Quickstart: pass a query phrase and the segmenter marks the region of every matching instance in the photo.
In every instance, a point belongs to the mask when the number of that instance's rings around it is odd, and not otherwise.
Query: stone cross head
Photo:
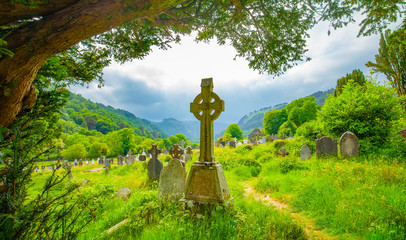
[[[153,144],[151,148],[151,149],[148,150],[148,153],[151,154],[152,158],[153,159],[157,159],[158,155],[162,152],[160,151],[162,150],[158,149],[157,144]]]
[[[172,156],[173,158],[180,159],[180,158],[184,153],[184,149],[182,149],[178,144],[174,144],[176,145],[173,145],[169,151],[169,152]]]
[[[202,79],[201,86],[201,92],[197,95],[192,103],[190,103],[190,110],[194,115],[200,122],[200,152],[199,161],[214,161],[214,157],[213,154],[214,150],[213,121],[219,117],[222,111],[224,111],[224,101],[220,99],[218,95],[213,92],[213,78]]]

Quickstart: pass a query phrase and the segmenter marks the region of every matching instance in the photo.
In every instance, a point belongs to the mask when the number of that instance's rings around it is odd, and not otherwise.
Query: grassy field
[[[86,179],[90,180],[76,194],[81,196],[93,210],[94,220],[79,234],[78,239],[403,239],[406,235],[406,180],[405,159],[395,159],[374,156],[353,158],[349,160],[336,158],[317,159],[313,156],[309,161],[300,161],[296,150],[295,142],[285,144],[291,155],[286,157],[278,156],[274,153],[276,142],[252,147],[243,146],[235,149],[215,149],[216,160],[223,165],[233,201],[225,206],[218,206],[205,213],[192,216],[188,211],[180,210],[180,204],[164,202],[157,198],[158,183],[149,181],[147,175],[146,162],[138,162],[130,166],[113,166],[108,177],[103,172],[83,172],[87,170],[102,167],[101,165],[90,165],[72,168],[73,178],[64,182],[55,192],[62,191],[70,185],[82,183]],[[34,172],[32,184],[29,188],[29,197],[35,197],[52,171]],[[113,193],[122,187],[128,187],[132,192],[131,197],[126,201],[116,198]],[[114,231],[107,230],[125,220],[123,224]],[[190,169],[191,161],[185,167]],[[57,174],[65,174],[63,169]],[[192,160],[198,160],[196,154]]]

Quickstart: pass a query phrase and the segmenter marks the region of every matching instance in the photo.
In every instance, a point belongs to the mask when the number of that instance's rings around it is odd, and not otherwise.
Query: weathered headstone
[[[95,163],[94,159],[92,159],[92,165],[96,164]]]
[[[403,129],[397,132],[397,134],[401,135],[402,137],[406,139],[406,128]]]
[[[359,142],[357,136],[353,133],[349,131],[347,131],[341,136],[340,141],[340,151],[341,155],[346,157],[357,156],[359,155]]]
[[[70,163],[68,163],[70,162],[66,160],[65,159],[64,164],[63,166],[66,171],[68,175],[68,178],[72,178],[73,177],[71,171],[71,167],[72,167]]]
[[[170,153],[173,157],[166,167],[161,171],[159,181],[159,188],[158,197],[164,199],[173,201],[177,201],[183,197],[185,192],[186,177],[187,173],[180,160],[179,159],[183,153],[183,149],[178,146],[180,145],[176,144],[170,149]]]
[[[183,139],[179,142],[178,146],[179,145],[181,148],[185,148],[184,147],[186,143]]]
[[[239,147],[243,145],[243,143],[241,142],[237,142],[237,147]]]
[[[264,136],[262,136],[259,140],[258,142],[261,144],[265,144],[266,142],[266,137]]]
[[[309,147],[308,148],[308,144],[307,146],[306,144],[302,146],[300,150],[300,159],[303,160],[307,160],[311,158],[311,151]]]
[[[187,162],[191,160],[192,160],[192,158],[193,150],[191,146],[188,146],[186,149],[186,153],[184,158],[185,162]]]
[[[119,155],[117,158],[117,165],[121,165],[119,166],[123,165],[123,156]]]
[[[325,136],[316,140],[315,145],[316,151],[316,155],[317,157],[330,156],[337,156],[337,142],[336,140],[326,136]]]
[[[248,144],[248,140],[244,139],[243,142],[243,144],[246,144],[244,145]]]
[[[105,175],[108,175],[109,173],[110,164],[110,160],[108,159],[107,158],[104,162],[105,170]]]
[[[41,167],[42,172],[43,171],[45,170],[45,166],[43,164]]]
[[[207,79],[202,79],[201,87],[201,91],[190,105],[190,110],[200,122],[200,152],[199,161],[196,161],[191,167],[186,186],[185,200],[190,202],[201,203],[223,203],[230,198],[230,193],[222,167],[215,159],[213,155],[214,151],[213,121],[219,117],[222,111],[224,111],[224,101],[220,99],[218,95],[212,91],[213,87],[213,81],[212,77]]]
[[[85,164],[88,165],[89,163],[88,159],[87,161],[86,159]]]
[[[163,166],[162,162],[158,159],[158,156],[161,152],[161,150],[157,148],[157,144],[153,144],[151,149],[147,150],[149,151],[147,152],[151,154],[151,158],[148,163],[148,175],[150,179],[155,180],[159,180],[159,177]]]
[[[236,140],[232,140],[228,142],[228,146],[232,148],[236,148],[237,146]]]
[[[76,158],[74,161],[74,166],[77,166],[78,164],[78,160]]]
[[[116,191],[115,195],[116,197],[121,199],[125,201],[126,200],[130,197],[131,193],[131,190],[127,187],[124,187],[120,188],[120,189]]]
[[[139,158],[139,161],[146,161],[147,157],[144,149],[143,147],[143,152],[140,154],[138,158]]]
[[[83,166],[83,161],[81,157],[79,160],[79,166]]]

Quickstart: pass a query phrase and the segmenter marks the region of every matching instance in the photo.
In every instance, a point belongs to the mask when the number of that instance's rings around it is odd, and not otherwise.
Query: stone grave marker
[[[93,158],[92,160],[92,164],[93,166],[95,162]]]
[[[170,153],[173,158],[169,162],[167,166],[161,171],[159,181],[159,186],[158,197],[161,198],[172,201],[177,201],[183,197],[185,192],[186,177],[187,173],[185,168],[183,167],[181,162],[179,159],[183,153],[183,149],[178,146],[180,145],[176,144],[170,148]]]
[[[88,159],[87,161],[86,159],[85,164],[88,165],[89,163]]]
[[[243,145],[243,143],[241,142],[237,142],[237,147],[239,147]]]
[[[317,157],[330,156],[337,156],[337,142],[336,140],[326,136],[324,136],[316,140],[315,144],[316,146],[316,155]]]
[[[45,166],[43,164],[41,167],[42,172],[43,171],[45,170]]]
[[[222,111],[224,111],[224,101],[220,99],[218,95],[212,91],[213,89],[213,78],[208,78],[206,79],[202,79],[201,86],[201,93],[197,95],[190,105],[190,110],[200,122],[200,150],[199,161],[194,162],[191,168],[187,181],[185,195],[185,201],[197,203],[223,203],[230,199],[230,193],[222,167],[220,163],[216,162],[213,155],[214,151],[213,121],[219,117]]]
[[[72,178],[73,177],[71,171],[72,166],[71,165],[67,159],[66,161],[65,159],[64,164],[63,166],[66,171],[68,175],[68,178]]]
[[[179,142],[179,146],[182,148],[184,148],[184,147],[186,143],[183,139]]]
[[[288,139],[293,139],[293,136],[294,138],[292,131],[289,135]]]
[[[358,156],[359,154],[359,142],[357,136],[353,133],[349,131],[346,131],[341,137],[339,142],[340,146],[340,151],[341,155],[347,157]]]
[[[261,144],[265,144],[266,142],[266,138],[267,137],[263,136],[259,139],[259,143]]]
[[[246,144],[244,145],[248,144],[248,140],[244,139],[243,142],[243,144]]]
[[[406,128],[403,129],[398,131],[397,134],[401,135],[402,137],[406,139]]]
[[[192,160],[192,158],[193,150],[191,146],[189,146],[186,148],[186,152],[185,157],[184,159],[186,163],[187,162],[191,160]]]
[[[79,160],[79,166],[83,166],[83,161],[81,157]]]
[[[157,148],[157,144],[153,144],[151,148],[151,149],[148,150],[148,153],[151,154],[151,158],[148,162],[148,175],[150,179],[155,180],[159,180],[159,178],[162,168],[163,170],[163,165],[161,161],[158,158],[158,156],[161,152],[161,150]]]
[[[108,175],[109,173],[110,164],[110,160],[108,159],[107,158],[104,162],[105,170],[105,175]]]
[[[302,146],[300,150],[300,159],[303,160],[307,160],[311,158],[311,151],[309,147],[308,148],[308,144],[307,146],[306,144]]]
[[[123,165],[123,156],[119,155],[117,158],[117,165],[123,166],[121,165]]]
[[[36,172],[40,171],[39,170],[38,166],[35,166],[34,171]]]
[[[228,146],[231,148],[236,148],[237,146],[236,140],[235,139],[228,142]]]
[[[185,164],[185,162],[183,160],[184,149],[179,146],[178,144],[174,144],[169,151],[169,154],[174,158],[179,159],[183,167]]]
[[[140,162],[141,161],[146,161],[147,157],[144,149],[143,147],[143,150],[141,154],[140,154],[138,158]]]

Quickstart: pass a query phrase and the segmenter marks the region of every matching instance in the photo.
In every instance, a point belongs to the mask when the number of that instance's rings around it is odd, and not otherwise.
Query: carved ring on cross
[[[213,121],[217,119],[220,115],[223,110],[224,112],[224,101],[220,99],[220,98],[216,93],[212,92],[210,92],[210,101],[205,103],[201,93],[197,95],[193,101],[193,105],[198,107],[192,110],[194,111],[192,112],[196,118],[201,121],[202,119],[203,114],[204,110],[208,110],[210,112],[211,120]]]
[[[169,152],[172,156],[173,158],[180,159],[180,157],[184,154],[184,150],[177,144],[176,144],[174,145],[173,145],[169,151]]]

